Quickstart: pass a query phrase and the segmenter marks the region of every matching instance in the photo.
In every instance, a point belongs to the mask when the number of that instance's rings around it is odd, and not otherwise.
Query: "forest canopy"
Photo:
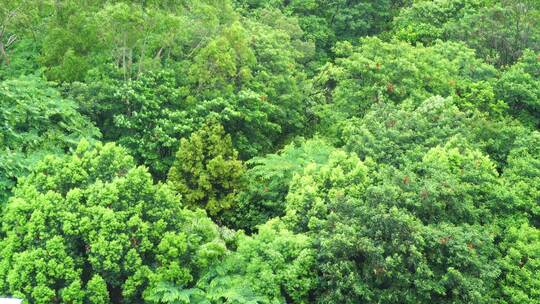
[[[540,2],[533,0],[269,0],[65,0],[0,0],[0,297],[22,298],[24,304],[100,304],[111,303],[200,304],[357,303],[540,304]]]

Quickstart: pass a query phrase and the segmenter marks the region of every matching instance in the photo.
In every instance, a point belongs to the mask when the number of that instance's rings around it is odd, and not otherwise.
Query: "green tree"
[[[291,233],[280,220],[271,220],[260,227],[259,232],[252,236],[247,236],[242,233],[235,234],[234,239],[236,250],[228,254],[219,265],[214,266],[197,282],[196,287],[186,288],[168,283],[162,283],[151,290],[145,300],[155,303],[228,303],[246,304],[269,303],[310,303],[309,299],[317,280],[314,271],[315,253],[311,246],[311,239],[305,235]]]
[[[540,54],[529,50],[526,50],[518,62],[505,71],[497,82],[495,88],[496,93],[498,98],[507,102],[510,107],[509,112],[525,124],[534,127],[540,126],[540,62],[539,58]]]
[[[514,1],[512,0],[501,0],[487,6],[479,10],[475,13],[467,15],[454,27],[450,29],[449,36],[454,39],[458,39],[464,41],[470,47],[476,50],[480,57],[484,58],[488,62],[498,66],[506,66],[511,64],[521,57],[523,51],[528,48],[536,51],[540,50],[540,7],[537,1],[525,0]]]
[[[312,113],[307,98],[308,83],[301,64],[310,52],[310,45],[301,40],[301,31],[297,25],[278,11],[263,12],[256,18],[241,18],[226,8],[228,1],[217,3],[192,3],[173,11],[154,6],[142,9],[135,5],[119,4],[112,7],[107,6],[80,22],[91,25],[105,23],[111,31],[98,35],[97,50],[79,56],[91,63],[80,82],[65,83],[67,94],[80,103],[82,111],[93,119],[107,140],[117,141],[128,148],[136,159],[147,166],[157,178],[162,179],[172,163],[180,138],[188,136],[201,127],[208,117],[216,114],[232,140],[242,159],[273,152],[284,145],[293,137],[302,133]],[[68,45],[53,39],[50,43],[52,47]],[[64,68],[60,68],[60,75],[68,76]],[[169,28],[174,28],[179,33],[168,33]],[[121,37],[124,32],[128,34],[125,42]],[[85,36],[76,32],[72,35]],[[50,71],[57,65],[51,64]],[[82,73],[82,67],[75,70]]]
[[[509,227],[504,233],[504,238],[500,245],[501,250],[503,254],[499,261],[503,274],[504,279],[499,282],[499,290],[502,295],[501,303],[539,303],[540,295],[540,282],[538,278],[535,274],[539,271],[540,266],[539,262],[540,256],[540,230],[525,224]]]
[[[536,1],[524,0],[514,1],[500,0],[496,1],[486,0],[439,0],[435,1],[417,1],[409,8],[401,10],[398,16],[394,19],[392,32],[396,38],[414,43],[434,44],[438,39],[445,40],[459,40],[464,42],[467,46],[476,50],[478,56],[490,63],[500,67],[509,65],[515,62],[526,48],[538,50],[538,44],[540,37],[540,31],[538,31],[540,9]]]
[[[389,28],[392,18],[398,13],[400,8],[407,6],[412,2],[408,0],[354,1],[339,0],[335,1],[324,0],[320,1],[304,0],[287,1],[237,0],[238,4],[246,7],[249,13],[254,9],[271,7],[280,9],[285,13],[295,16],[304,33],[306,39],[315,42],[318,50],[318,66],[330,57],[330,51],[335,42],[345,40],[354,41],[363,36],[375,35]]]
[[[357,201],[350,201],[341,208],[345,211],[333,213],[323,229],[317,233],[317,239],[321,246],[318,257],[318,269],[321,273],[321,285],[318,289],[318,303],[356,303],[360,302],[377,303],[433,303],[489,303],[492,299],[489,293],[493,288],[499,272],[497,266],[489,262],[496,257],[496,249],[491,238],[482,227],[441,225],[431,226],[423,226],[417,219],[398,207],[375,206],[366,206]]]
[[[11,66],[15,59],[19,59],[17,52],[22,49],[16,49],[22,41],[27,42],[26,36],[30,33],[35,34],[38,27],[39,19],[43,17],[50,6],[50,4],[42,1],[38,2],[33,0],[15,0],[4,3],[0,9],[0,67],[4,70],[12,70]],[[20,64],[15,62],[16,68],[24,68],[18,65]]]
[[[133,160],[124,149],[112,144],[97,144],[93,147],[83,140],[72,155],[63,158],[50,156],[35,166],[35,170],[20,182],[2,215],[1,231],[4,236],[0,241],[1,254],[0,269],[0,292],[24,298],[31,303],[110,303],[141,302],[144,293],[164,280],[182,286],[190,287],[225,253],[225,244],[219,239],[217,227],[200,211],[195,212],[184,209],[177,195],[164,184],[154,184],[150,175],[144,167],[136,167]]]
[[[444,145],[451,138],[457,136],[464,138],[490,157],[496,163],[499,171],[506,166],[507,157],[517,139],[528,133],[527,129],[517,122],[507,117],[494,117],[478,111],[460,109],[463,105],[463,100],[457,97],[451,98],[432,97],[425,100],[417,107],[412,106],[408,100],[399,105],[387,104],[374,104],[363,118],[354,118],[341,122],[339,129],[340,141],[346,150],[354,152],[362,159],[369,157],[382,165],[388,165],[401,166],[406,163],[420,162],[425,153],[438,145]]]
[[[194,121],[189,118],[188,106],[184,101],[185,93],[181,81],[172,70],[164,69],[158,72],[146,72],[136,80],[125,82],[120,77],[100,77],[93,82],[76,84],[71,87],[71,94],[79,103],[82,111],[94,120],[99,128],[103,130],[104,140],[115,141],[129,149],[131,154],[141,163],[149,167],[153,175],[161,179],[165,176],[174,159],[174,154],[178,148],[180,138],[188,135],[201,124],[198,120]]]
[[[72,100],[62,98],[59,91],[51,84],[39,77],[31,76],[24,76],[0,82],[0,201],[5,200],[18,177],[26,175],[36,162],[48,154],[62,154],[75,146],[78,141],[82,138],[92,139],[100,136],[99,132],[87,118],[79,114],[77,106]]]
[[[315,138],[308,140],[299,139],[288,145],[276,154],[269,154],[263,157],[256,157],[247,162],[248,169],[246,175],[247,182],[244,189],[238,194],[235,206],[226,213],[225,219],[229,226],[249,232],[254,231],[256,227],[275,217],[285,215],[285,200],[294,175],[302,172],[307,165],[317,166],[326,164],[330,155],[335,149],[324,140]]]
[[[238,237],[236,250],[228,256],[216,270],[218,275],[214,279],[209,281],[209,287],[224,280],[233,281],[238,280],[249,287],[260,299],[260,303],[309,303],[310,295],[317,281],[314,271],[315,253],[311,246],[311,239],[305,235],[292,233],[280,220],[270,220],[259,228],[259,232],[252,236],[246,236],[242,234]]]
[[[234,15],[228,1],[168,1],[163,3],[151,1],[146,1],[137,3],[129,2],[110,3],[99,0],[85,3],[84,9],[79,2],[57,3],[52,14],[55,18],[47,18],[42,21],[48,29],[42,40],[41,61],[46,70],[46,74],[53,79],[68,82],[85,80],[88,72],[112,64],[118,71],[122,80],[126,81],[136,78],[146,70],[155,70],[161,67],[163,63],[176,57],[185,58],[193,49],[198,47],[210,37],[215,35],[221,25],[230,23]]]
[[[493,291],[500,272],[497,263],[490,263],[498,254],[490,227],[481,223],[491,224],[491,210],[496,210],[500,202],[495,194],[500,190],[494,165],[488,158],[475,151],[469,151],[454,144],[443,148],[437,147],[427,152],[420,163],[411,162],[408,166],[418,166],[418,178],[410,171],[411,167],[385,173],[385,166],[377,166],[368,159],[364,165],[353,155],[342,152],[333,154],[326,165],[317,168],[308,165],[303,173],[294,178],[289,190],[286,213],[282,220],[294,231],[304,233],[311,237],[317,254],[317,272],[320,278],[314,295],[318,303],[355,303],[359,302],[378,303],[428,303],[435,301],[442,303],[488,303],[496,297]],[[431,200],[424,205],[424,199]]]
[[[0,294],[24,298],[27,303],[229,303],[233,304],[280,303],[441,303],[445,304],[540,303],[539,259],[540,195],[540,50],[540,1],[534,0],[114,0],[10,0],[0,3]]]
[[[233,148],[230,135],[226,134],[222,126],[214,121],[209,121],[206,125],[191,135],[189,139],[182,139],[176,158],[168,174],[168,181],[174,189],[180,193],[186,205],[194,207],[200,207],[206,210],[214,217],[224,210],[231,208],[234,203],[235,197],[242,187],[245,170],[243,163],[239,160],[237,151]]]
[[[338,150],[329,155],[327,162],[323,165],[309,164],[305,166],[302,173],[295,175],[289,187],[289,192],[286,198],[286,213],[283,219],[293,231],[298,232],[316,231],[326,223],[328,217],[342,207],[344,200],[361,197],[370,180],[368,174],[368,168],[364,163],[360,161],[356,155]]]
[[[432,97],[426,100],[415,109],[409,102],[401,105],[385,104],[374,104],[363,118],[355,118],[345,121],[341,129],[342,139],[346,150],[354,152],[362,159],[369,157],[382,165],[393,165],[398,166],[408,162],[418,162],[429,149],[444,143],[454,135],[471,133],[470,127],[471,121],[468,114],[459,110],[451,98]]]
[[[529,218],[534,227],[540,225],[540,155],[540,133],[536,131],[519,139],[514,148],[510,153],[508,157],[508,164],[502,175],[503,181],[507,186],[516,196],[516,202],[512,207],[515,212],[520,212]]]
[[[189,71],[193,85],[198,91],[203,92],[202,98],[210,99],[222,96],[228,96],[235,92],[252,78],[251,69],[255,63],[255,55],[250,47],[247,32],[239,22],[235,22],[198,52]]]
[[[404,164],[399,170],[391,167],[380,170],[380,176],[381,184],[370,187],[366,196],[366,201],[376,204],[383,203],[390,206],[395,206],[406,209],[414,215],[425,224],[431,224],[447,222],[457,225],[464,223],[472,224],[490,224],[494,219],[495,214],[508,214],[513,207],[504,204],[510,202],[508,190],[501,182],[494,163],[488,157],[477,150],[471,148],[469,144],[458,137],[449,140],[447,144],[435,147],[426,152],[421,160]]]
[[[459,23],[464,16],[478,12],[479,9],[485,6],[488,1],[484,0],[437,0],[435,1],[416,1],[409,7],[400,10],[398,15],[393,19],[392,26],[392,34],[397,38],[415,44],[422,43],[426,45],[433,44],[437,39],[446,40],[451,29]]]
[[[317,80],[318,114],[321,119],[321,127],[325,132],[334,131],[342,120],[355,116],[361,118],[373,104],[390,102],[399,103],[409,100],[413,106],[418,106],[426,99],[438,94],[443,97],[454,96],[458,97],[476,82],[492,80],[496,75],[496,70],[475,57],[474,52],[460,43],[448,42],[440,42],[430,47],[414,46],[402,42],[386,43],[377,38],[365,38],[357,48],[345,43],[335,47],[342,56],[332,64],[328,64],[321,72]]]

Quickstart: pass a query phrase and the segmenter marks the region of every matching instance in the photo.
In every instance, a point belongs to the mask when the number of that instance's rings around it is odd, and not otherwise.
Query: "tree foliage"
[[[140,302],[146,290],[162,281],[169,281],[182,286],[192,286],[198,277],[224,253],[225,247],[219,236],[216,226],[200,211],[194,212],[184,209],[176,194],[165,185],[154,184],[147,170],[142,167],[136,167],[133,160],[124,149],[112,144],[97,144],[93,147],[83,140],[71,156],[61,157],[49,156],[37,165],[34,171],[18,185],[3,214],[1,230],[4,236],[1,241],[2,259],[0,265],[0,292],[25,298],[34,303],[61,303],[70,302],[107,303]]]
[[[271,219],[285,214],[285,199],[294,176],[302,172],[305,166],[310,165],[316,167],[326,163],[330,155],[335,149],[323,139],[312,139],[305,142],[301,140],[297,143],[293,142],[285,147],[277,154],[269,154],[264,157],[252,158],[247,164],[250,168],[245,172],[246,185],[238,194],[234,207],[226,215],[226,220],[229,226],[249,232],[253,231],[256,226],[264,223]]]
[[[32,76],[25,76],[0,82],[0,202],[4,200],[16,181],[16,177],[25,176],[38,160],[49,154],[61,154],[76,146],[81,138],[93,139],[100,136],[99,130],[85,117],[78,112],[77,106],[73,101],[62,98],[59,91],[51,84],[38,77]]]
[[[449,40],[459,40],[464,42],[471,48],[475,49],[478,55],[483,58],[489,63],[499,66],[509,65],[515,62],[521,55],[523,51],[529,48],[537,50],[540,37],[540,31],[538,31],[540,7],[535,1],[519,1],[461,0],[439,0],[435,1],[417,1],[411,7],[401,10],[398,16],[394,20],[394,37],[413,43],[434,44],[438,39]]]
[[[10,0],[0,3],[0,297],[22,297],[25,303],[202,303],[206,304],[351,303],[446,303],[451,304],[540,303],[539,259],[540,199],[540,4],[539,0],[148,0],[140,1],[118,0]]]
[[[346,42],[335,47],[342,56],[333,64],[329,64],[321,73],[318,79],[318,93],[320,97],[319,114],[321,118],[323,128],[330,129],[344,119],[355,116],[361,118],[373,104],[390,102],[397,103],[409,101],[416,106],[429,97],[439,95],[443,97],[454,96],[459,97],[475,83],[492,79],[496,74],[496,70],[475,57],[474,52],[466,48],[463,44],[450,42],[440,42],[430,47],[414,46],[402,42],[386,43],[377,38],[365,38],[359,47],[354,47]]]
[[[540,107],[540,61],[539,59],[540,53],[534,53],[533,51],[527,50],[516,64],[512,66],[502,74],[495,87],[497,97],[507,102],[513,115],[517,117],[525,124],[531,125],[536,127],[540,125],[540,118],[538,114]]]
[[[181,195],[186,205],[203,208],[214,216],[223,211],[231,208],[235,201],[235,197],[242,186],[245,169],[243,163],[237,159],[238,153],[234,150],[230,136],[224,132],[223,127],[218,123],[211,121],[200,130],[192,134],[189,139],[182,139],[176,158],[169,172],[168,181]]]
[[[79,101],[82,109],[103,132],[106,139],[117,141],[129,148],[135,157],[149,167],[154,174],[163,178],[172,163],[180,138],[188,136],[203,125],[209,116],[217,116],[233,139],[234,144],[243,159],[274,151],[276,146],[282,145],[292,135],[300,134],[307,121],[308,105],[305,95],[307,80],[300,63],[310,52],[309,43],[301,40],[302,30],[279,11],[263,11],[257,18],[244,19],[231,9],[229,1],[213,2],[188,1],[173,11],[156,5],[141,7],[137,4],[118,3],[97,5],[86,17],[77,21],[88,25],[84,29],[72,28],[70,24],[54,26],[80,38],[88,37],[89,48],[97,51],[49,50],[63,59],[42,59],[49,77],[63,81],[68,94]],[[50,36],[51,47],[69,47],[69,43],[82,44],[77,42],[61,43]],[[80,75],[67,78],[70,73],[67,63]],[[43,44],[44,52],[48,52],[48,37]],[[61,39],[70,39],[62,32],[58,34]],[[79,30],[93,31],[84,35]],[[50,73],[62,75],[58,78]]]
[[[338,41],[346,40],[353,41],[358,37],[377,34],[388,29],[392,18],[398,13],[400,8],[409,5],[412,1],[407,0],[351,1],[340,0],[336,1],[313,1],[309,0],[291,1],[236,0],[239,5],[251,9],[272,7],[280,9],[286,13],[298,17],[298,22],[302,29],[307,40],[314,41],[317,47],[317,58],[320,64],[329,57],[332,46]]]

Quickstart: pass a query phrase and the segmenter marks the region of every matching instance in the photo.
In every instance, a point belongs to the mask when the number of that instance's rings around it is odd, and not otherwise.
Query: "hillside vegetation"
[[[0,296],[18,297],[28,304],[132,304],[143,303],[168,304],[358,304],[540,304],[540,0],[0,0]]]

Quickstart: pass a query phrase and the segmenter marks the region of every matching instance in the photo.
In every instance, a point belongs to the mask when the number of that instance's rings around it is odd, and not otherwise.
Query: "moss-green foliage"
[[[500,267],[492,261],[498,253],[493,237],[480,223],[488,223],[498,208],[495,188],[500,187],[494,164],[478,152],[451,144],[427,151],[420,162],[409,164],[419,169],[406,168],[376,173],[353,156],[347,157],[344,152],[333,154],[326,165],[320,168],[309,167],[293,181],[287,199],[287,210],[284,220],[293,230],[311,235],[317,245],[317,268],[323,278],[315,292],[320,303],[353,303],[365,301],[392,303],[427,303],[434,299],[442,303],[488,302],[494,300],[490,293],[500,273]]]
[[[41,63],[45,67],[47,76],[60,81],[82,81],[91,70],[111,64],[118,68],[120,76],[125,80],[130,79],[147,70],[155,70],[163,60],[169,60],[189,50],[206,37],[215,35],[223,24],[229,24],[234,18],[234,14],[228,1],[168,1],[163,3],[151,1],[141,3],[120,1],[111,3],[107,1],[89,1],[82,10],[78,2],[69,2],[55,5],[50,14],[54,17],[43,20],[43,26],[49,29],[41,39]]]
[[[377,185],[370,182],[373,172],[355,157],[342,152],[336,152],[323,167],[316,171],[309,167],[293,183],[287,199],[287,213],[283,220],[295,231],[303,232],[313,237],[318,252],[317,268],[324,279],[319,281],[320,286],[315,290],[321,303],[353,303],[365,301],[392,303],[428,303],[432,297],[443,303],[462,302],[489,302],[490,296],[482,293],[491,290],[499,273],[498,265],[487,262],[497,254],[493,239],[481,226],[445,224],[444,221],[452,222],[452,209],[458,223],[469,222],[462,211],[476,213],[484,207],[466,206],[465,194],[455,196],[456,202],[452,203],[441,197],[432,201],[447,202],[449,206],[442,207],[446,217],[429,219],[439,213],[432,203],[421,204],[422,194],[416,193],[408,197],[405,191],[410,191],[425,180],[433,184],[450,182],[448,178],[456,168],[450,168],[445,178],[442,168],[434,169],[438,176],[415,179],[395,172],[383,181],[395,181],[401,189],[396,191],[388,184]],[[462,166],[459,161],[454,165],[455,159],[444,163],[441,153],[449,154],[446,158],[462,157],[458,150],[437,148],[425,155],[425,162],[436,159],[442,161],[441,166]],[[468,186],[470,192],[469,201],[483,188]],[[495,175],[493,165],[487,163],[487,174]],[[445,195],[445,190],[435,187],[442,193],[428,193],[429,196]],[[482,251],[471,255],[460,255],[474,250]],[[426,184],[417,186],[425,190]],[[425,163],[421,168],[430,168]]]
[[[112,144],[91,146],[86,142],[82,142],[71,156],[62,157],[48,157],[38,164],[30,175],[19,183],[2,216],[1,232],[0,293],[23,297],[34,303],[101,303],[140,302],[146,291],[163,280],[184,286],[191,286],[225,251],[224,243],[219,240],[217,228],[203,213],[185,210],[177,195],[165,185],[155,184],[145,168],[136,166],[124,149]]]
[[[506,1],[487,1],[485,6],[474,13],[465,16],[459,23],[449,34],[450,38],[462,40],[471,48],[475,49],[479,56],[483,58],[488,62],[498,66],[506,66],[515,62],[522,54],[525,49],[529,49],[540,50],[540,7],[537,1]]]
[[[451,137],[468,132],[467,127],[472,124],[470,116],[458,109],[450,98],[446,99],[435,97],[424,101],[419,107],[415,108],[408,104],[398,106],[391,104],[375,104],[362,119],[354,118],[344,122],[341,133],[346,149],[356,153],[363,159],[370,157],[379,163],[396,165],[408,162],[415,162],[420,161],[424,154],[429,149],[447,141]]]
[[[226,134],[222,126],[214,121],[209,121],[202,129],[193,133],[189,139],[182,139],[176,158],[168,174],[168,183],[182,195],[183,202],[188,206],[205,208],[213,217],[232,207],[238,192],[242,187],[245,170],[243,163],[239,160],[237,151],[233,148],[230,135]]]
[[[157,72],[147,72],[138,79],[126,83],[120,79],[109,77],[97,79],[89,76],[92,82],[74,84],[71,89],[71,93],[79,103],[82,111],[94,120],[103,132],[104,140],[116,140],[130,151],[135,158],[150,168],[152,173],[162,178],[171,165],[181,137],[188,135],[199,121],[189,120],[189,115],[181,98],[184,91],[179,87],[180,81],[173,71],[167,69]]]
[[[503,198],[499,197],[505,189],[497,178],[498,174],[492,161],[480,152],[472,149],[465,143],[460,142],[457,138],[450,141],[445,145],[433,148],[426,152],[420,161],[404,165],[400,170],[390,169],[382,173],[383,185],[371,187],[367,199],[376,203],[384,202],[392,206],[396,205],[409,210],[425,223],[433,223],[448,222],[456,224],[465,223],[489,223],[494,212],[501,208],[505,209]]]
[[[321,302],[338,303],[372,302],[399,303],[427,303],[434,301],[441,303],[481,303],[490,301],[490,297],[486,293],[493,288],[498,272],[497,267],[489,261],[495,256],[495,247],[491,244],[492,240],[480,227],[439,225],[435,226],[423,226],[412,216],[396,207],[365,207],[360,204],[348,212],[355,217],[349,217],[338,225],[328,226],[320,236],[322,244],[320,266],[327,279],[323,281]],[[346,214],[340,213],[336,218]],[[478,245],[479,251],[473,248]]]

